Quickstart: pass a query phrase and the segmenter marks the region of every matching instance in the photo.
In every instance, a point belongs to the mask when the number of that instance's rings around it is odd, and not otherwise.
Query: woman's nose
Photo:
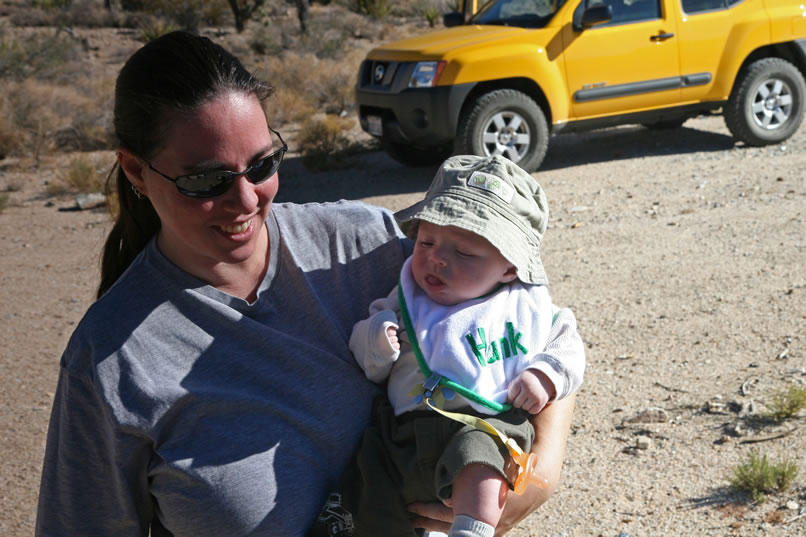
[[[239,175],[233,178],[233,183],[230,187],[225,196],[230,205],[235,210],[239,212],[251,212],[256,206],[258,202],[258,196],[255,190],[256,186],[247,179],[245,175]]]

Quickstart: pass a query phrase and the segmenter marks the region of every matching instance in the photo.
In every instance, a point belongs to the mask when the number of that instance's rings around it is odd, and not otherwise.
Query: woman
[[[271,89],[251,76],[232,55],[206,38],[175,31],[144,46],[125,63],[116,85],[114,124],[119,140],[116,180],[119,203],[118,217],[105,246],[98,298],[79,323],[63,355],[47,443],[38,510],[36,535],[195,536],[302,536],[314,520],[369,421],[372,399],[381,392],[357,368],[347,346],[350,330],[376,296],[388,292],[410,248],[387,211],[354,202],[315,205],[271,204],[278,189],[278,169],[287,147],[269,126],[262,106]],[[536,444],[556,485],[573,404],[559,407],[538,424],[546,438]],[[413,505],[420,526],[438,530],[451,517],[443,506]],[[504,518],[513,523],[546,498],[537,496],[510,502]]]

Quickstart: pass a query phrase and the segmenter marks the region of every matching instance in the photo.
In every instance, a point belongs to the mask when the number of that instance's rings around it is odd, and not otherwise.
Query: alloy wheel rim
[[[525,157],[529,149],[531,138],[531,134],[528,122],[522,115],[511,111],[502,111],[493,115],[484,127],[482,134],[482,148],[485,156],[502,155],[516,163]]]
[[[787,122],[790,117],[793,103],[793,98],[791,89],[785,81],[777,78],[771,78],[761,83],[756,90],[751,107],[752,116],[756,125],[765,130],[774,130],[779,128]]]

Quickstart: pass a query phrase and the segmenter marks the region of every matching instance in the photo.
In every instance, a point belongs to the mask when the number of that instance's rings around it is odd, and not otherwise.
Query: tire
[[[653,130],[671,130],[679,128],[690,118],[679,118],[677,119],[662,120],[658,121],[649,123],[643,123],[642,125],[648,129]]]
[[[501,154],[529,172],[535,171],[543,161],[548,147],[549,130],[545,115],[539,105],[530,97],[519,91],[508,89],[499,89],[480,96],[472,106],[469,113],[460,120],[454,152],[458,154],[472,154],[482,156]]]
[[[735,138],[752,146],[760,146],[778,143],[790,137],[799,127],[803,118],[806,87],[803,76],[793,64],[780,58],[765,58],[752,63],[740,72],[724,110],[724,117],[726,125]]]
[[[433,147],[421,147],[413,145],[383,141],[382,144],[383,149],[395,160],[409,167],[426,167],[441,164],[447,157],[451,155],[452,145],[450,144]]]

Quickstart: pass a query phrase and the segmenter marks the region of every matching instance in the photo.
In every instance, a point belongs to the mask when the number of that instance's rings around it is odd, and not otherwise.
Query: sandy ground
[[[657,132],[631,127],[554,138],[543,169],[534,175],[547,190],[552,218],[544,245],[544,259],[556,303],[574,308],[588,349],[588,370],[578,400],[561,486],[550,502],[510,533],[515,536],[806,536],[806,430],[803,414],[776,427],[758,420],[775,392],[806,381],[806,128],[785,144],[758,149],[735,146],[719,117],[693,119],[677,131]],[[92,301],[97,281],[99,252],[109,224],[104,209],[78,211],[71,196],[51,197],[45,187],[66,155],[31,171],[27,162],[0,162],[0,192],[8,190],[9,205],[0,215],[0,497],[0,536],[31,536],[48,418],[61,352],[78,319]],[[280,200],[309,202],[353,197],[397,210],[421,198],[435,169],[405,169],[382,153],[370,152],[353,169],[311,174],[292,153],[282,168]],[[789,458],[803,469],[793,488],[757,506],[728,489],[728,475],[755,450],[776,462]]]

